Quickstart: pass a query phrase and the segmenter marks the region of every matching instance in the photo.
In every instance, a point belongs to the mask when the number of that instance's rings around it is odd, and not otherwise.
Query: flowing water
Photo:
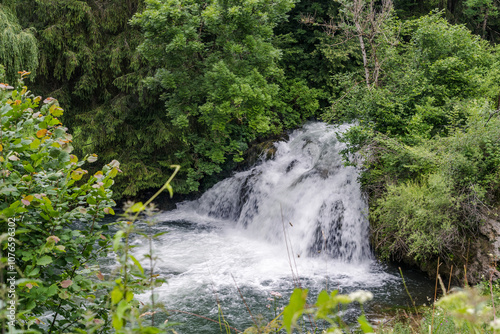
[[[220,304],[225,320],[232,326],[242,330],[252,325],[252,317],[247,310],[248,306],[256,322],[261,317],[269,321],[274,317],[275,309],[285,304],[295,285],[310,289],[311,301],[323,289],[339,289],[343,294],[360,289],[371,291],[375,296],[371,309],[372,316],[381,307],[409,304],[400,276],[394,268],[378,263],[370,250],[366,199],[357,183],[358,171],[353,167],[344,167],[339,152],[344,145],[338,142],[335,132],[344,131],[348,126],[333,127],[320,123],[311,123],[292,133],[288,141],[276,143],[277,150],[273,159],[264,161],[247,171],[239,173],[217,184],[197,200],[179,204],[177,209],[159,214],[155,230],[170,231],[155,241],[155,251],[158,258],[156,271],[169,281],[156,290],[158,300],[168,309],[194,313],[213,319],[219,319],[217,300]],[[172,312],[168,321],[183,322],[175,329],[180,333],[220,333],[219,325],[184,313]],[[432,292],[431,284],[422,278],[414,278],[408,272],[407,283],[417,301],[426,302],[420,291]],[[136,257],[142,258],[149,248],[137,239]],[[354,307],[346,312],[347,319],[352,319],[359,311]],[[271,297],[271,291],[282,293],[282,298]],[[146,294],[139,297],[146,302],[150,296]]]

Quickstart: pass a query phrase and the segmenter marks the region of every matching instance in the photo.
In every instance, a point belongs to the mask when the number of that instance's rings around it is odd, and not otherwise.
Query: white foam
[[[157,219],[161,221],[178,221],[175,225],[167,225],[166,229],[172,231],[155,242],[155,251],[160,257],[156,270],[167,276],[169,282],[157,290],[162,301],[172,305],[184,304],[187,295],[204,293],[211,294],[214,288],[218,291],[234,286],[233,277],[239,285],[258,291],[285,290],[293,286],[293,277],[298,275],[302,281],[319,290],[330,284],[330,288],[359,287],[377,287],[394,278],[381,270],[374,261],[369,245],[369,227],[366,215],[367,205],[357,182],[358,173],[355,168],[343,166],[339,152],[345,146],[337,141],[336,132],[345,130],[348,126],[334,127],[321,123],[311,123],[291,134],[289,141],[277,143],[277,151],[274,160],[265,161],[249,170],[235,175],[217,184],[203,195],[199,200],[180,204],[178,209],[160,214]],[[138,257],[148,252],[145,245],[134,250]]]

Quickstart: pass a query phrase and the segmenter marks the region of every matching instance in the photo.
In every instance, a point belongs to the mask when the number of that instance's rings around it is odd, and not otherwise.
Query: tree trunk
[[[361,27],[358,21],[355,22],[355,23],[359,40],[363,59],[363,64],[365,72],[365,77],[366,83],[368,88],[370,88],[370,77],[367,57],[366,50],[363,38],[363,32]]]

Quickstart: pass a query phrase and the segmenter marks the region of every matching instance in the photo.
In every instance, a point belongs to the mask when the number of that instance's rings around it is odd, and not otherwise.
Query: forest
[[[337,137],[344,147],[341,153],[344,165],[358,167],[360,188],[367,197],[371,247],[379,260],[416,268],[435,278],[443,297],[438,303],[454,326],[440,332],[434,325],[434,308],[418,310],[414,302],[416,330],[400,322],[389,329],[396,333],[469,333],[496,332],[500,327],[495,314],[500,297],[498,262],[500,249],[500,3],[496,0],[15,0],[0,0],[0,197],[1,285],[0,316],[3,333],[184,333],[173,323],[154,321],[162,305],[155,303],[155,289],[168,282],[153,271],[158,257],[151,249],[144,262],[136,260],[133,250],[137,234],[149,245],[162,235],[148,219],[156,213],[147,200],[162,191],[181,199],[196,199],[221,180],[255,162],[254,154],[312,121],[352,125]],[[304,314],[327,323],[332,333],[347,333],[338,305],[366,302],[363,296],[321,293],[314,307],[306,303],[307,290],[296,289],[281,315],[261,326],[236,329],[219,315],[220,332],[271,333],[299,330],[298,320]],[[479,286],[489,299],[486,303],[473,289],[447,295],[447,279],[457,285]],[[358,331],[388,333],[383,327],[373,328],[363,311],[358,318]],[[113,250],[117,266],[112,274],[103,270],[99,264]],[[107,225],[105,217],[118,213],[125,204],[123,220]],[[150,290],[152,299],[146,305],[133,297]],[[492,322],[484,316],[488,307],[493,310]],[[136,220],[145,221],[144,230],[136,228]],[[479,300],[471,309],[465,303]]]

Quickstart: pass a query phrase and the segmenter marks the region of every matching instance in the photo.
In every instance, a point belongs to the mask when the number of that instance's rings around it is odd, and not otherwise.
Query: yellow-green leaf
[[[33,140],[30,144],[30,149],[35,150],[33,149],[37,149],[40,145],[41,143],[39,139],[37,139]]]
[[[115,287],[111,293],[111,299],[113,304],[117,304],[121,299],[122,301],[123,296],[123,292],[117,287]]]
[[[131,291],[127,291],[126,294],[126,301],[129,302],[133,299],[134,295]]]
[[[123,326],[123,321],[115,314],[113,314],[112,320],[112,324],[115,330],[120,330]]]
[[[132,212],[138,212],[144,210],[144,207],[142,202],[138,202],[134,204],[129,210]]]
[[[358,318],[358,322],[360,325],[361,329],[363,332],[364,333],[370,333],[374,332],[373,328],[372,327],[369,323],[364,315],[362,315]]]
[[[172,187],[168,182],[165,186],[168,191],[170,195],[170,198],[174,197],[173,196],[173,189]]]
[[[113,168],[110,173],[110,177],[113,178],[118,174],[118,170],[115,168]]]
[[[283,324],[286,329],[288,333],[291,333],[293,327],[296,323],[298,319],[303,313],[306,302],[308,291],[307,289],[304,290],[296,288],[291,295],[289,304],[285,308],[283,314]]]
[[[80,180],[83,176],[83,175],[87,173],[87,171],[80,168],[77,169],[71,172],[71,178],[74,180]]]
[[[50,109],[52,115],[56,117],[58,117],[62,115],[63,113],[63,109],[55,105],[52,105]]]
[[[129,255],[132,260],[134,263],[136,265],[143,275],[144,275],[144,270],[142,266],[138,260],[132,255]]]

